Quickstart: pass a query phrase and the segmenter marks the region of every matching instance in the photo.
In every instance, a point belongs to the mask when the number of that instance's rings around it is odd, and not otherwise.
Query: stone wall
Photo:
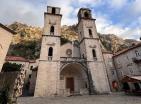
[[[9,87],[10,89],[9,93],[11,97],[12,95],[13,97],[13,91],[16,78],[17,78],[18,72],[6,72],[2,73],[1,71],[0,76],[0,91],[2,91],[6,88]]]
[[[1,72],[3,64],[4,64],[6,55],[8,51],[9,47],[10,44],[12,40],[12,36],[13,34],[0,27],[0,56],[1,54],[0,59],[0,72]]]
[[[138,47],[129,49],[128,51],[124,52],[123,52],[119,55],[113,57],[113,58],[115,65],[117,73],[119,80],[120,80],[126,75],[132,76],[141,75],[141,62],[138,63],[134,62],[134,59],[139,60],[141,60],[141,46],[138,46]]]

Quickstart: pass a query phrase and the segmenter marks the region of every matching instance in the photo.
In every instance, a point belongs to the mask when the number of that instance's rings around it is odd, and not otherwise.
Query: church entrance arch
[[[61,68],[60,71],[60,89],[62,94],[68,93],[73,94],[88,94],[89,92],[88,88],[89,89],[88,85],[89,86],[88,76],[87,75],[86,70],[81,64],[77,63],[72,63],[68,64],[64,65],[65,66]]]

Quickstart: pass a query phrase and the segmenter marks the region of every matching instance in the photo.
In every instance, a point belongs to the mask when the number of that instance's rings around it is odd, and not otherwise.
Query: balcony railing
[[[61,59],[61,62],[86,62],[86,59],[85,58],[77,57],[61,57],[60,61]]]
[[[136,57],[132,58],[133,62],[139,64],[137,63],[141,63],[141,58],[134,58]]]

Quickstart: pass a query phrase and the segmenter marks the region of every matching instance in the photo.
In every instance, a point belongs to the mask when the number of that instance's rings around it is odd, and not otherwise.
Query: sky
[[[38,26],[43,27],[44,21],[44,14],[47,10],[47,5],[60,7],[61,9],[61,13],[63,16],[62,21],[62,25],[70,25],[77,24],[78,21],[77,16],[78,10],[83,7],[84,8],[90,8],[92,11],[93,18],[97,19],[96,20],[96,24],[97,30],[99,33],[108,34],[115,34],[125,39],[127,38],[130,39],[134,39],[138,40],[141,36],[141,0],[0,0],[0,22],[4,24],[10,24],[16,21],[19,22],[29,24],[27,25]]]

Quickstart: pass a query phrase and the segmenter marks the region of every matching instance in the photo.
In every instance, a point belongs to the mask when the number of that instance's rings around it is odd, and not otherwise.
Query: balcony
[[[86,59],[85,58],[77,57],[62,57],[61,56],[60,61],[64,63],[73,62],[86,62]]]
[[[136,57],[132,58],[133,62],[136,63],[136,64],[141,63],[141,58],[134,58]]]

